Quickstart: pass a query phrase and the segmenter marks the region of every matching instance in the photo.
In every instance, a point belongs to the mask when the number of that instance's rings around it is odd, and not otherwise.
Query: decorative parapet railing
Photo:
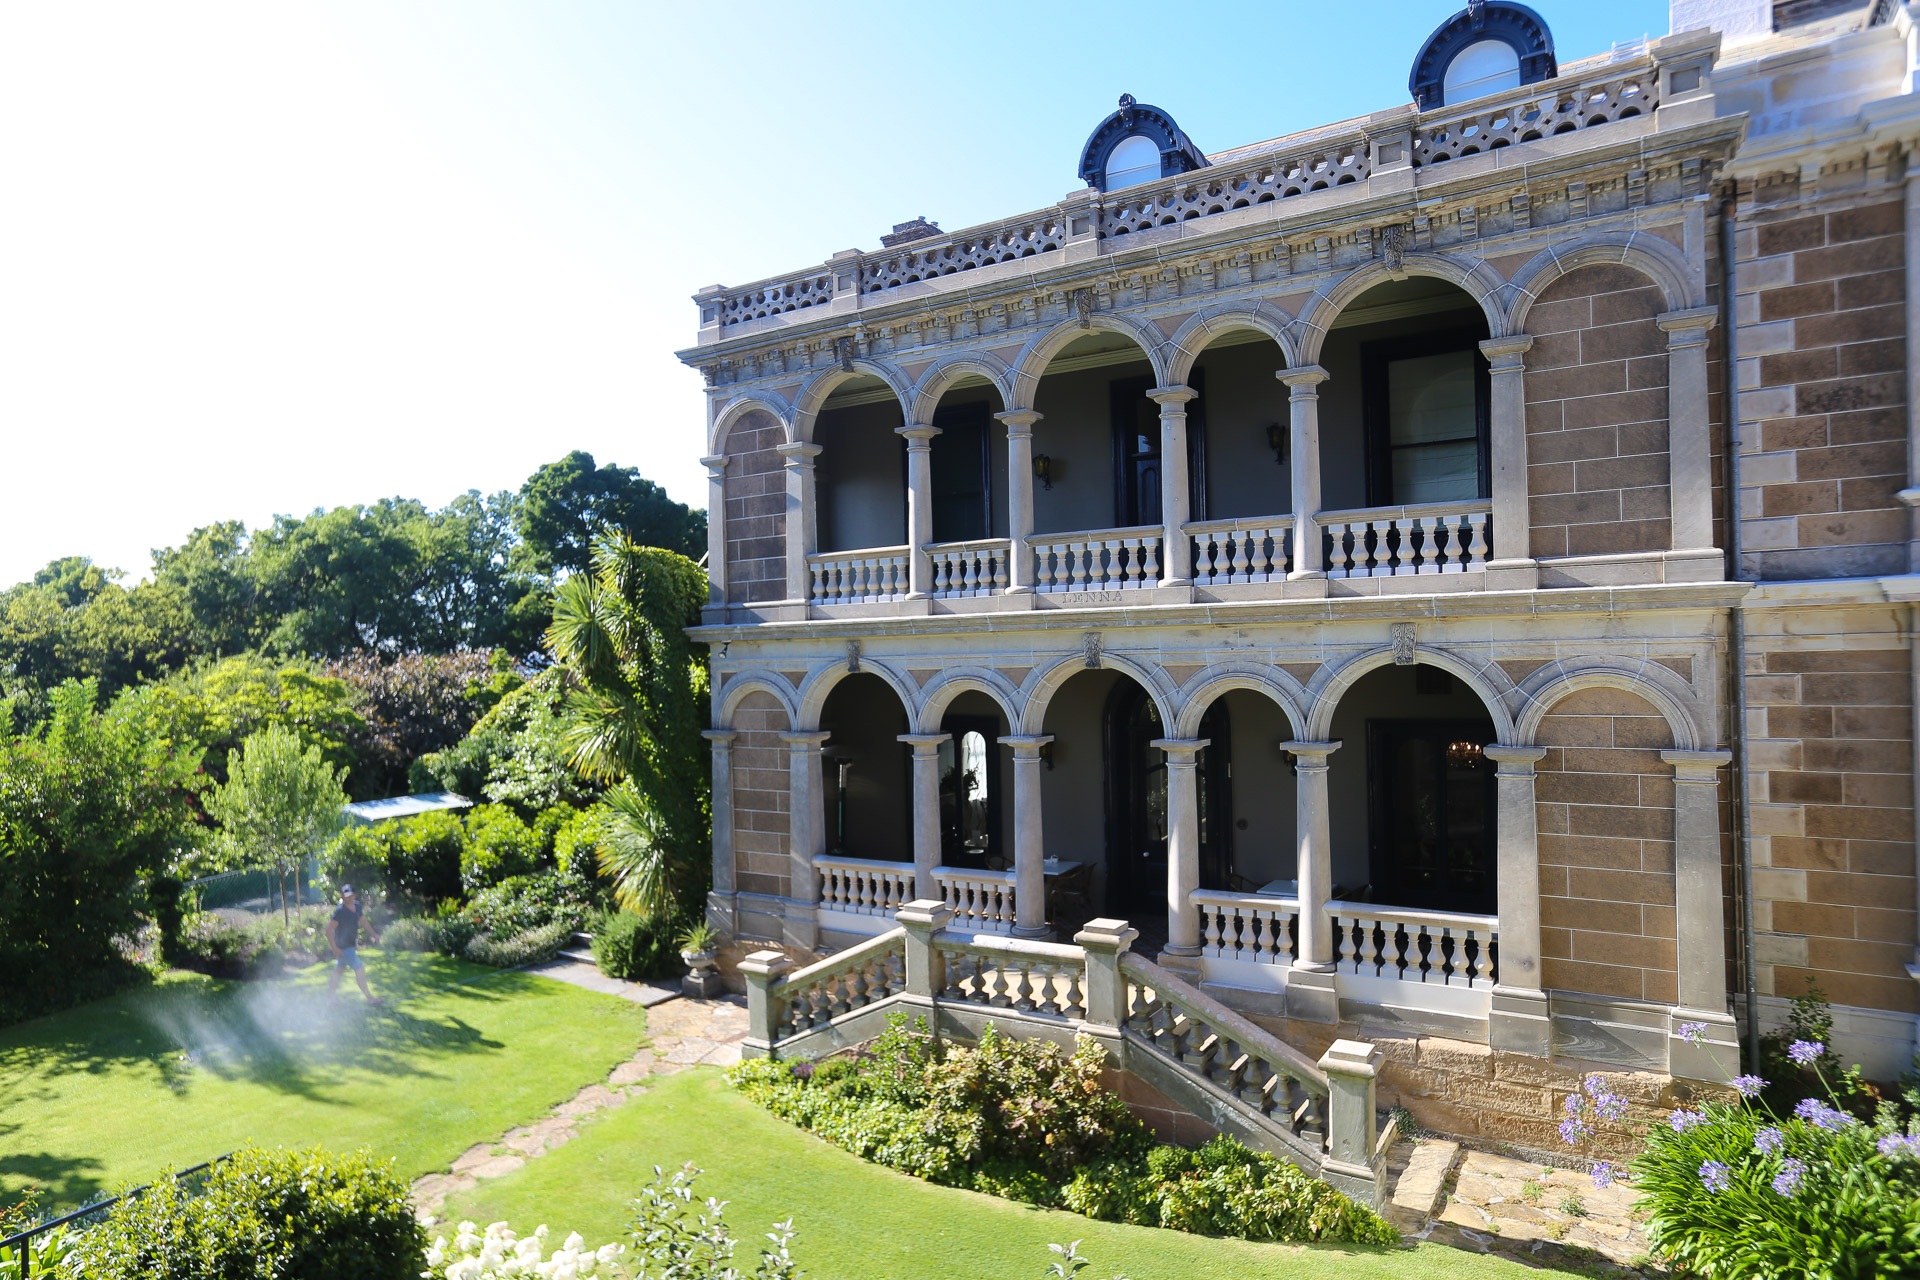
[[[935,869],[934,875],[945,905],[952,910],[954,928],[987,933],[1010,933],[1015,925],[1015,872],[975,870],[942,866]]]
[[[929,544],[924,548],[931,559],[932,595],[942,598],[985,596],[1004,592],[1009,582],[1010,541],[1004,538]]]
[[[1071,1020],[1082,1020],[1086,1011],[1086,957],[1080,947],[1017,939],[990,939],[978,936],[949,942],[936,935],[935,948],[942,960],[945,982],[939,998],[949,1002]]]
[[[1193,544],[1193,579],[1196,585],[1210,586],[1284,580],[1291,567],[1291,533],[1294,518],[1285,515],[1246,519],[1193,522],[1183,527]]]
[[[901,930],[893,929],[791,974],[779,986],[770,1009],[774,1040],[795,1036],[818,1027],[823,1027],[842,1015],[880,1002],[906,989],[905,952]]]
[[[889,919],[913,897],[914,869],[912,864],[823,855],[812,860],[819,874],[821,887],[819,905],[822,909]]]
[[[1323,532],[1328,578],[1374,577],[1456,573],[1485,569],[1489,553],[1491,504],[1484,500],[1470,502],[1324,512],[1315,517]]]
[[[839,297],[856,306],[858,299],[976,269],[1057,252],[1073,239],[1111,239],[1364,181],[1378,170],[1430,166],[1514,145],[1653,113],[1659,106],[1663,59],[1676,58],[1710,65],[1700,49],[1689,45],[1669,55],[1644,52],[1572,66],[1568,74],[1469,104],[1416,112],[1411,104],[1224,154],[1207,168],[1106,195],[1090,192],[1056,206],[871,254],[843,253],[830,264],[698,297],[703,325],[721,328],[827,304]]]
[[[815,604],[841,604],[889,601],[903,598],[909,592],[909,555],[906,546],[818,554],[807,556],[810,585],[810,601]]]
[[[1035,566],[1035,590],[1041,592],[1111,591],[1153,587],[1158,584],[1163,530],[1159,525],[1045,536],[1028,539]]]
[[[1340,973],[1483,990],[1490,988],[1498,979],[1498,920],[1496,916],[1417,910],[1331,900],[1324,907],[1332,922],[1335,966]]]
[[[1202,953],[1206,958],[1287,966],[1297,957],[1298,899],[1197,889],[1189,895],[1190,904],[1199,911]]]

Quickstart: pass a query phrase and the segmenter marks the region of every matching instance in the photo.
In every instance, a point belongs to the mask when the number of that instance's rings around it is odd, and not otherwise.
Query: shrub
[[[566,818],[555,831],[552,847],[553,861],[559,869],[591,879],[598,875],[596,826],[602,809],[598,806],[574,810],[550,809],[543,813],[566,813]]]
[[[116,1207],[106,1222],[81,1236],[79,1272],[90,1280],[415,1280],[424,1262],[424,1232],[416,1221],[405,1182],[386,1164],[366,1154],[340,1156],[322,1152],[249,1149],[205,1174],[203,1192],[195,1197],[170,1176]]]
[[[417,917],[406,917],[394,921],[381,933],[381,945],[390,950],[420,952],[436,952],[444,949],[445,930],[440,920]]]
[[[332,908],[321,905],[296,906],[286,917],[272,912],[240,921],[209,912],[188,916],[183,924],[179,966],[221,978],[250,979],[274,976],[290,961],[305,964],[330,954],[325,932]]]
[[[740,1247],[724,1220],[725,1202],[712,1198],[702,1201],[694,1195],[693,1183],[701,1171],[690,1163],[669,1177],[656,1165],[654,1181],[633,1201],[634,1217],[632,1236],[640,1276],[693,1280],[747,1280],[747,1273],[735,1264],[735,1253]],[[762,1245],[752,1280],[799,1280],[802,1275],[788,1252],[794,1233],[791,1217],[764,1236],[773,1246]]]
[[[515,877],[528,875],[535,871],[540,859],[540,838],[511,809],[501,805],[481,805],[470,811],[466,823],[466,839],[460,862],[460,884],[469,892],[476,892]]]
[[[424,905],[460,896],[466,834],[459,818],[450,812],[436,811],[411,816],[389,825],[393,832],[387,851],[387,876],[389,889]]]
[[[363,889],[378,885],[391,892],[388,872],[389,858],[394,845],[397,823],[378,823],[347,826],[327,844],[316,860],[319,876],[329,893],[336,893],[342,884],[351,884]]]
[[[176,964],[186,955],[183,940],[185,886],[177,877],[161,875],[150,879],[147,886],[148,907],[154,922],[160,961],[167,964]]]
[[[564,921],[507,935],[480,933],[468,941],[461,953],[463,957],[477,963],[503,968],[512,968],[544,962],[551,959],[563,949],[575,931],[574,926]]]
[[[588,889],[579,879],[554,871],[509,879],[480,892],[464,907],[441,916],[441,950],[448,954],[499,967],[515,967],[552,958],[581,926],[588,908]]]
[[[609,977],[630,981],[673,974],[680,969],[671,922],[626,911],[609,911],[596,916],[591,924],[592,939],[591,948],[596,964]]]
[[[579,1233],[571,1233],[549,1256],[545,1251],[550,1235],[544,1224],[529,1236],[519,1236],[504,1222],[491,1223],[483,1233],[473,1221],[461,1222],[452,1241],[438,1236],[425,1254],[428,1267],[422,1280],[445,1280],[449,1275],[459,1280],[495,1280],[532,1275],[567,1276],[574,1280],[596,1280],[625,1253],[625,1245],[609,1244],[590,1250]]]

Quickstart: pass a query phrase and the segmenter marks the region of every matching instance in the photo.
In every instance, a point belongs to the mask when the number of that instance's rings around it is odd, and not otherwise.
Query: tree
[[[673,552],[639,545],[615,531],[596,542],[592,575],[575,575],[559,585],[548,643],[568,682],[566,743],[574,766],[594,780],[612,784],[600,832],[601,860],[623,904],[645,912],[686,911],[706,891],[710,821],[710,764],[702,729],[707,725],[708,681],[704,646],[689,639],[685,628],[696,624],[707,597],[706,575],[691,560]]]
[[[494,670],[490,653],[467,650],[447,654],[407,653],[388,660],[364,650],[327,664],[326,675],[344,681],[355,694],[355,707],[362,724],[347,737],[355,755],[351,791],[359,799],[400,795],[408,784],[409,766],[419,757],[454,746],[466,736],[486,708],[482,700],[491,686]]]
[[[317,746],[303,746],[296,734],[281,725],[272,725],[249,737],[229,759],[228,780],[211,793],[207,809],[222,825],[220,846],[229,867],[268,867],[280,887],[284,918],[288,913],[287,878],[344,825],[347,799],[341,783],[345,771],[335,772]]]
[[[206,746],[208,771],[217,779],[226,778],[228,756],[246,738],[272,724],[295,732],[304,746],[318,747],[332,765],[346,769],[355,763],[354,741],[366,728],[354,707],[355,691],[343,680],[330,676],[315,662],[277,660],[262,654],[248,653],[196,663],[170,677],[160,688],[164,708],[183,737],[191,737]]]
[[[637,469],[603,465],[596,469],[592,454],[577,450],[535,472],[521,488],[516,524],[531,565],[539,573],[550,575],[582,573],[590,569],[595,538],[605,529],[616,529],[637,545],[665,548],[696,560],[707,552],[707,515],[672,500],[658,485],[639,476]]]
[[[193,650],[192,623],[181,593],[167,585],[143,582],[128,590],[116,581],[120,571],[100,568],[84,557],[64,557],[39,570],[33,581],[0,592],[0,696],[12,697],[30,723],[46,716],[50,691],[65,680],[94,680],[99,697],[109,699],[123,688],[165,674],[187,661]]]

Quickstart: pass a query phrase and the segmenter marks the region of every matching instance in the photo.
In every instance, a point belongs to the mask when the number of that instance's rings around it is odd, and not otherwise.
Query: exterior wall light
[[[1053,488],[1051,477],[1052,461],[1049,455],[1043,453],[1034,455],[1033,460],[1033,469],[1036,478],[1040,480],[1044,489],[1049,490]]]
[[[1287,429],[1277,422],[1269,424],[1266,430],[1267,445],[1273,450],[1277,465],[1286,466],[1286,461],[1288,434]]]
[[[1047,742],[1040,745],[1038,752],[1039,757],[1047,770],[1051,771],[1054,767],[1054,743]]]

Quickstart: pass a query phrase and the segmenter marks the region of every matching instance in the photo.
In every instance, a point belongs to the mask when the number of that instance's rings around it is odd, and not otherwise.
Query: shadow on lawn
[[[10,1152],[0,1156],[0,1187],[37,1187],[43,1192],[39,1205],[80,1205],[100,1195],[107,1189],[100,1175],[102,1163],[91,1157],[65,1157],[46,1153]],[[0,1141],[11,1142],[20,1126],[0,1125]],[[19,1200],[19,1194],[0,1190],[0,1210]]]

